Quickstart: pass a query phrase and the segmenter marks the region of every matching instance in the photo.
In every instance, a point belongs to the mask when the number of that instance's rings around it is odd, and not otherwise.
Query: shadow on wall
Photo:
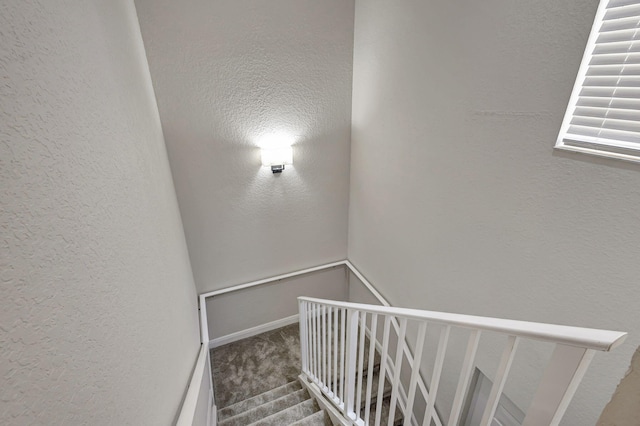
[[[640,399],[640,346],[633,355],[629,369],[619,384],[612,398],[603,411],[597,424],[599,426],[612,426],[631,425],[638,424],[640,417],[640,404],[637,403]]]

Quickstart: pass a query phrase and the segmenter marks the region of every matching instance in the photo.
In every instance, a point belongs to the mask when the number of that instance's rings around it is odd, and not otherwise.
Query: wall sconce
[[[292,146],[287,147],[273,148],[263,148],[261,151],[262,165],[264,166],[271,167],[271,170],[274,174],[283,172],[285,165],[292,165],[293,163]]]

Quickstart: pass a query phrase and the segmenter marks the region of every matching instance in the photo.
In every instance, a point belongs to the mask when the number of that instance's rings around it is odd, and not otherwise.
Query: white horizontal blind
[[[560,148],[614,157],[640,162],[640,0],[601,0],[589,40],[556,146]]]

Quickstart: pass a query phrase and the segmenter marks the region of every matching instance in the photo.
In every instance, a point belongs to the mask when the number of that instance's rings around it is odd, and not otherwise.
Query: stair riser
[[[302,385],[296,380],[278,388],[272,390],[229,406],[218,410],[218,420],[219,422],[247,411],[302,389]]]
[[[320,410],[319,406],[313,399],[309,399],[301,403],[252,423],[248,426],[264,426],[287,425],[294,423],[312,415]]]

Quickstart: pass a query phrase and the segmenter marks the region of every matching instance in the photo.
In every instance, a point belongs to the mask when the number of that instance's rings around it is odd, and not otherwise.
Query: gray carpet
[[[331,424],[326,414],[317,414],[317,403],[305,399],[309,395],[304,391],[298,391],[301,387],[297,380],[301,372],[299,326],[298,323],[216,348],[211,350],[212,370],[215,397],[221,425],[228,426],[265,424],[264,425],[300,424],[298,425]],[[386,424],[389,413],[389,403],[390,385],[386,379],[385,394],[382,411],[382,424]],[[402,418],[400,411],[396,409],[394,425],[402,424]],[[372,420],[375,419],[375,397],[372,406]],[[376,367],[380,356],[376,353]],[[275,413],[263,418],[267,412]],[[365,343],[368,354],[368,338]],[[377,384],[377,368],[374,383]],[[363,405],[361,415],[365,416]],[[315,423],[311,416],[317,416]]]
[[[330,416],[325,412],[302,386],[300,382],[296,380],[288,384],[218,410],[218,426],[225,426],[280,426],[285,425],[294,426],[333,426]]]
[[[298,323],[216,348],[211,350],[212,372],[216,402],[218,408],[220,409],[284,385],[297,379],[301,371],[299,332]]]

